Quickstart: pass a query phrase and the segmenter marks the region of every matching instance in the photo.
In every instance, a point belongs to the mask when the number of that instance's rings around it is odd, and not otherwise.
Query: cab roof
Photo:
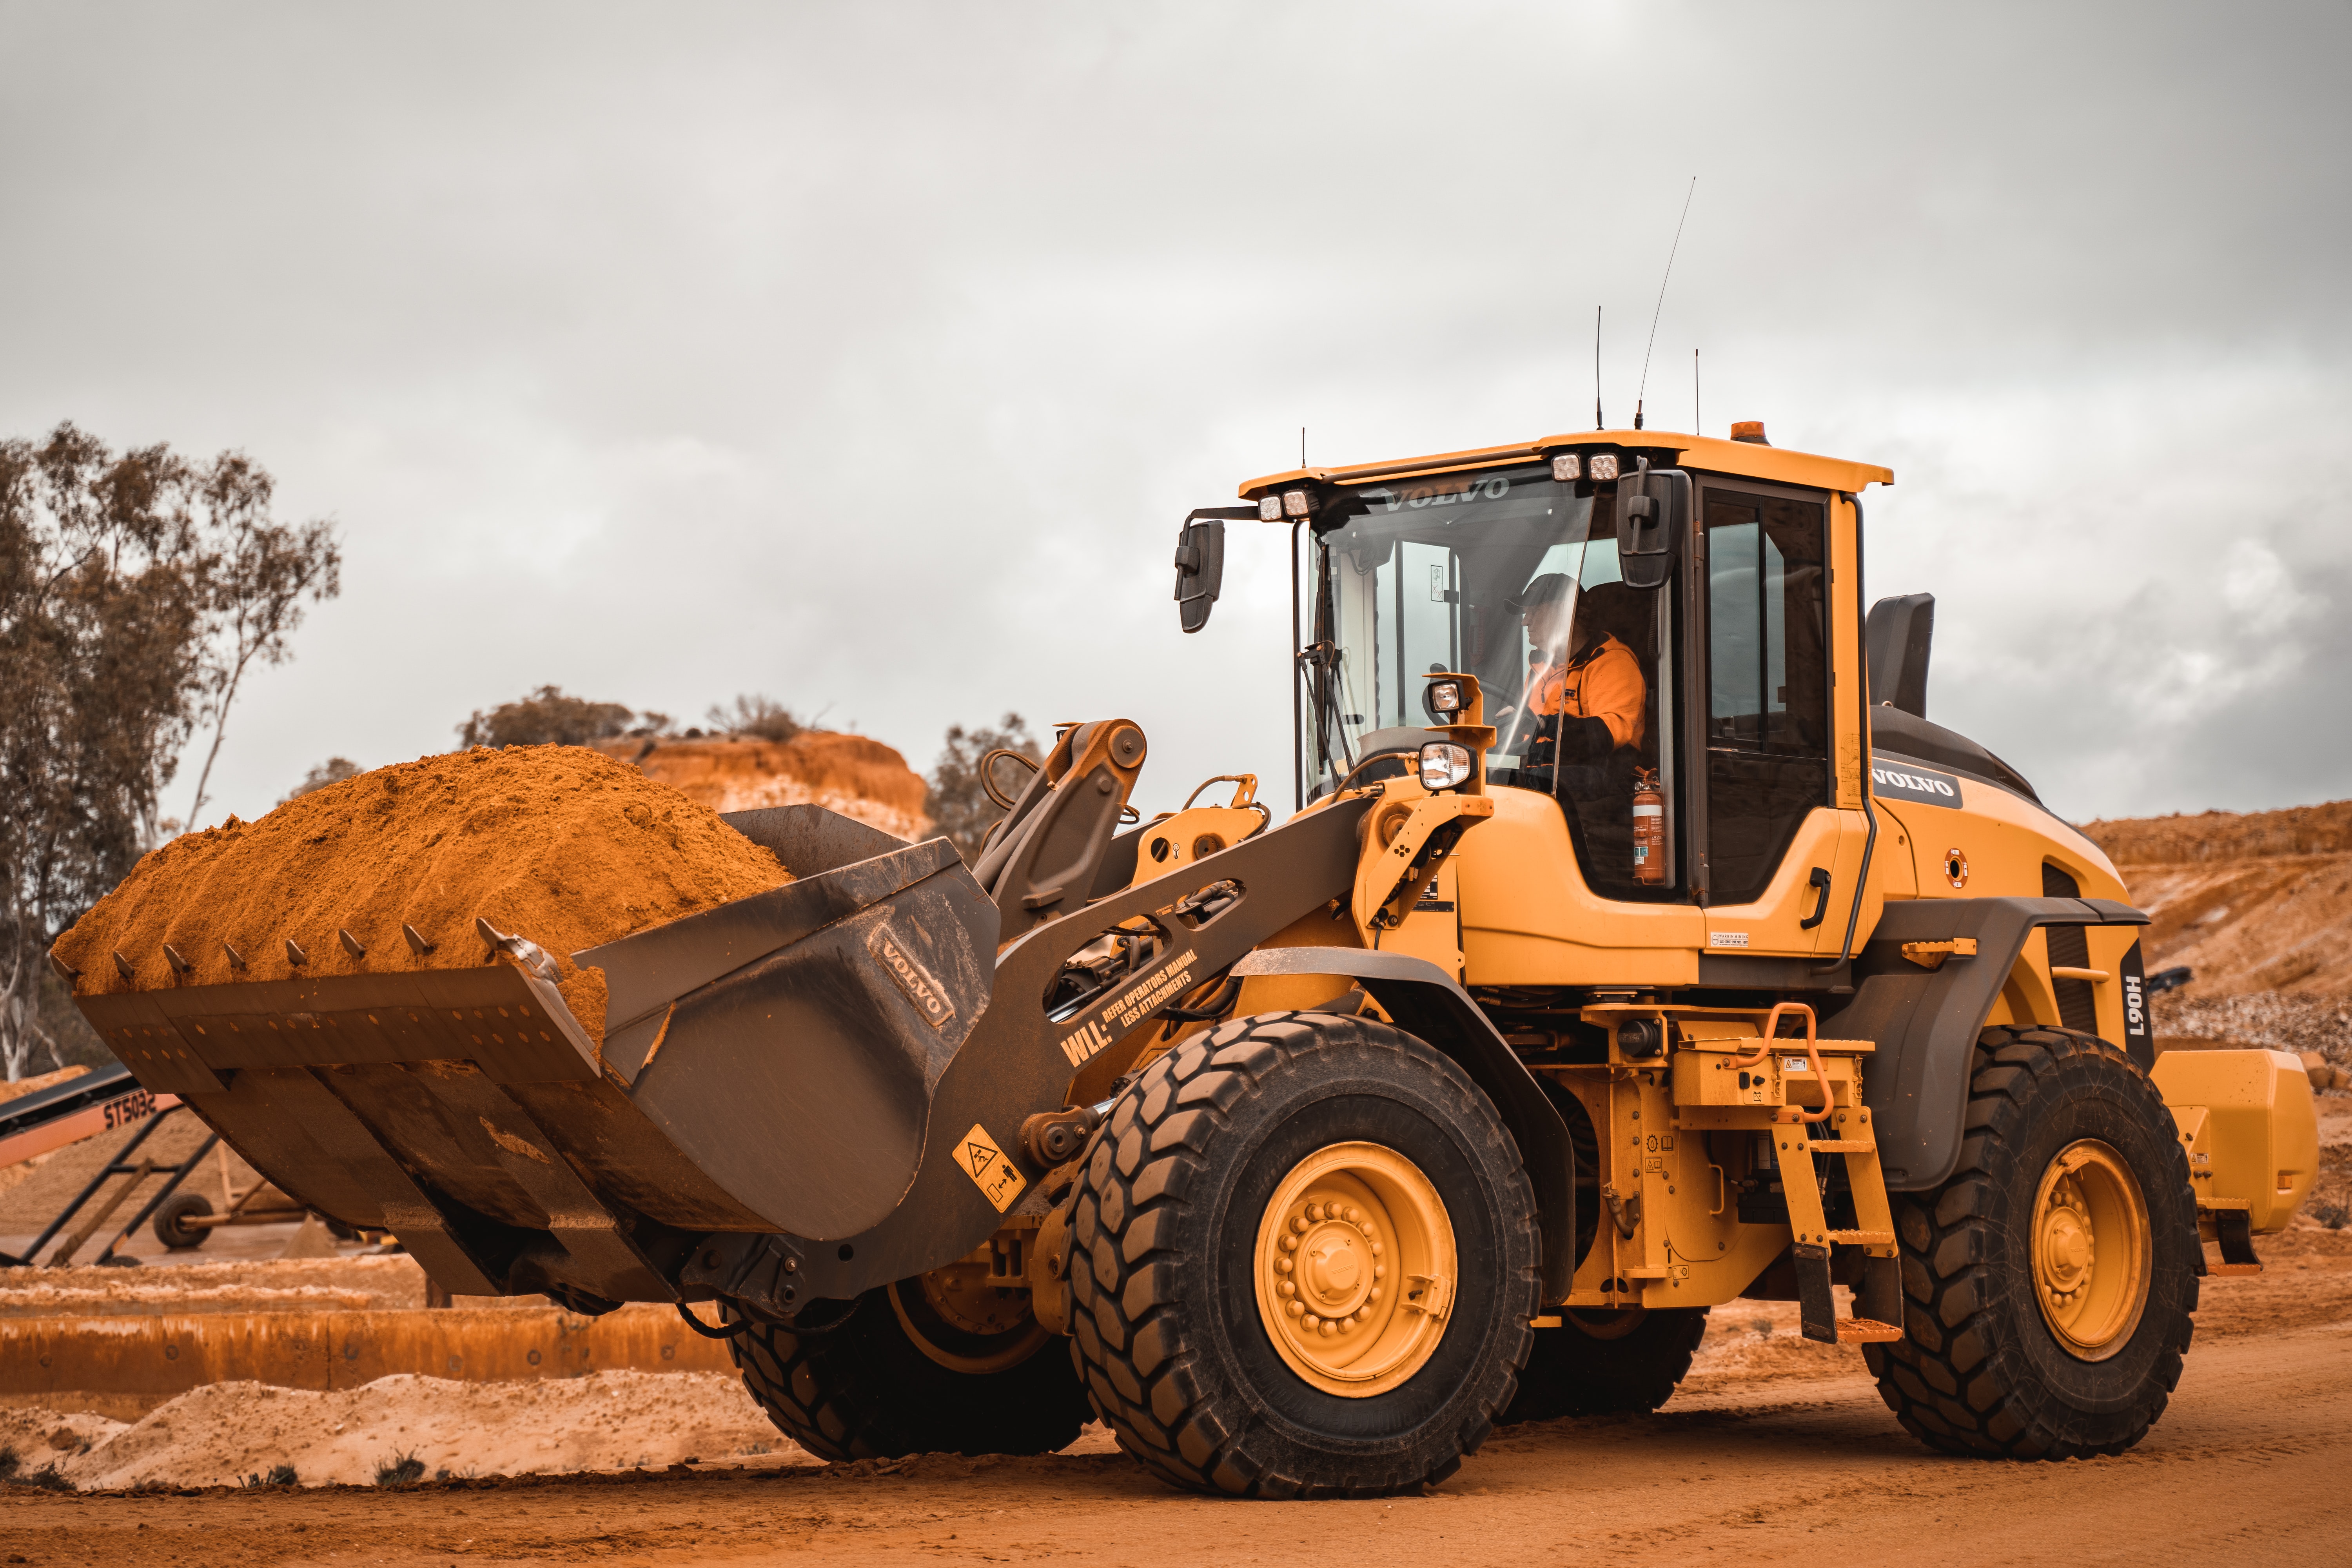
[[[1559,453],[1597,448],[1650,456],[1654,467],[1688,467],[1705,471],[1854,494],[1871,483],[1892,485],[1895,476],[1885,468],[1748,442],[1663,431],[1617,429],[1558,435],[1522,444],[1494,447],[1364,464],[1296,468],[1244,481],[1237,494],[1254,500],[1286,485],[1307,481],[1349,485],[1378,479],[1436,474],[1544,459]]]

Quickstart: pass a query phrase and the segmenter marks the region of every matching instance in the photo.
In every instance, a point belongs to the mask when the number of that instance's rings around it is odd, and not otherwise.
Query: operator
[[[1623,642],[1597,625],[1597,617],[1577,616],[1578,585],[1564,574],[1538,575],[1520,595],[1528,634],[1534,646],[1524,703],[1529,720],[1539,727],[1528,745],[1528,766],[1605,764],[1632,758],[1645,736],[1646,684],[1637,656]],[[1604,782],[1597,776],[1583,783],[1599,788]]]

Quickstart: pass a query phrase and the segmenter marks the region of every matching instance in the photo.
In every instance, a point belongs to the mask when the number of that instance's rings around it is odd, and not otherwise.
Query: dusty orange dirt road
[[[1669,1407],[1654,1416],[1550,1423],[1503,1433],[1431,1496],[1369,1502],[1244,1503],[1174,1495],[1116,1454],[1075,1452],[1028,1459],[930,1457],[893,1463],[628,1473],[432,1483],[399,1492],[360,1488],[62,1496],[8,1487],[0,1497],[0,1562],[36,1563],[462,1565],[555,1562],[875,1563],[1063,1560],[1120,1564],[1205,1564],[1785,1562],[1991,1565],[2352,1561],[2352,1491],[2342,1481],[2352,1449],[2352,1234],[2305,1225],[2269,1244],[2263,1277],[2209,1281],[2187,1373],[2163,1422],[2131,1456],[2048,1466],[1946,1459],[1917,1447],[1893,1425],[1854,1353],[1790,1340],[1787,1309],[1741,1302],[1717,1310],[1711,1352]]]

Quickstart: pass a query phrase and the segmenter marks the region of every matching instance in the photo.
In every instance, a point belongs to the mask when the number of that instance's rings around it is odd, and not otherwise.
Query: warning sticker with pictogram
[[[1003,1213],[1028,1184],[997,1142],[977,1121],[962,1141],[959,1151],[962,1166],[997,1212]]]

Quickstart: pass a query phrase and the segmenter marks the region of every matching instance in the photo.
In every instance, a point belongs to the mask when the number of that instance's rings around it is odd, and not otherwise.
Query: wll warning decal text
[[[998,1213],[1003,1214],[1028,1184],[998,1142],[977,1121],[955,1149],[961,1165]]]
[[[1193,985],[1197,957],[1188,951],[1172,958],[1138,983],[1114,1001],[1097,1010],[1088,1020],[1061,1040],[1061,1047],[1073,1068],[1079,1067],[1141,1022],[1182,994]]]

